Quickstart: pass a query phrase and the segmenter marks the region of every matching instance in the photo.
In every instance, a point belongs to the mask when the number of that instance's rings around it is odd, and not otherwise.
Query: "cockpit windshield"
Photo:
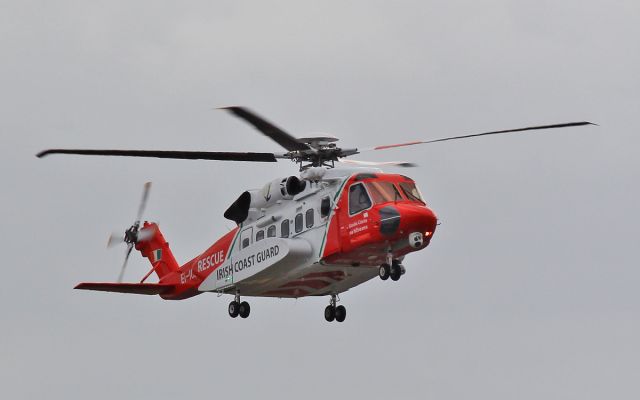
[[[383,181],[375,180],[373,181],[366,182],[366,185],[374,203],[378,204],[382,203],[398,201],[403,200],[398,190],[393,183]]]
[[[405,195],[409,200],[419,202],[426,205],[426,204],[414,182],[401,182],[399,185]]]

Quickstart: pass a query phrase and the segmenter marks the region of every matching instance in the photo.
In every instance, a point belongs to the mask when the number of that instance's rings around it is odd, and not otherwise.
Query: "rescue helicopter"
[[[329,304],[324,311],[325,320],[343,322],[346,317],[346,307],[338,304],[339,294],[374,278],[397,281],[405,274],[404,259],[408,254],[428,248],[436,230],[438,218],[428,205],[413,179],[404,175],[384,172],[378,168],[383,166],[414,167],[409,162],[371,162],[350,160],[346,158],[363,152],[515,132],[595,125],[585,121],[502,130],[386,145],[365,149],[338,147],[337,138],[330,135],[296,138],[247,108],[235,106],[223,108],[248,123],[286,150],[278,153],[141,150],[51,149],[36,154],[39,158],[53,154],[148,157],[178,159],[259,162],[265,163],[288,160],[298,164],[299,174],[274,179],[259,189],[245,191],[224,211],[224,216],[237,225],[200,254],[181,265],[175,258],[157,223],[142,220],[151,184],[146,182],[135,222],[123,233],[109,237],[108,246],[120,243],[126,244],[126,253],[117,282],[86,282],[78,284],[75,289],[150,295],[158,295],[165,300],[182,300],[207,292],[233,295],[228,307],[228,314],[233,318],[250,316],[250,305],[244,298],[255,296],[281,298],[300,298],[308,296],[329,296]],[[126,266],[134,248],[152,265],[139,282],[131,283],[122,282]],[[153,272],[157,275],[158,283],[145,282]],[[348,168],[334,168],[337,162],[347,164]]]

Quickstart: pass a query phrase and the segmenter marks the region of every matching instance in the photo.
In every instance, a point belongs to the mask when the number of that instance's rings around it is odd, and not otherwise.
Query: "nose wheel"
[[[391,271],[391,267],[389,264],[385,263],[379,266],[379,276],[382,280],[386,280],[390,277]]]
[[[379,268],[378,273],[379,271],[379,276],[382,280],[386,280],[390,278],[394,281],[398,281],[400,278],[406,271],[403,265],[397,260],[392,260],[391,264],[387,263],[382,264]]]
[[[326,321],[331,322],[333,321],[342,322],[346,319],[346,308],[342,305],[336,307],[337,299],[337,295],[331,295],[330,305],[327,306],[324,313]]]
[[[230,302],[228,308],[228,312],[230,317],[235,318],[239,316],[242,318],[247,318],[250,313],[250,306],[248,302],[244,301],[240,301],[240,295],[236,294],[234,301]]]

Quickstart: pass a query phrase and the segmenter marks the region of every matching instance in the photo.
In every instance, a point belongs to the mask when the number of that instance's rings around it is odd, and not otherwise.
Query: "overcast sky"
[[[258,397],[265,398],[603,399],[637,399],[640,395],[640,309],[638,251],[640,64],[640,4],[636,1],[333,1],[311,2],[5,1],[0,1],[0,157],[3,269],[0,297],[0,394],[6,399]],[[323,131],[337,136],[344,147],[359,147],[556,122],[590,120],[601,126],[499,136],[391,150],[359,159],[406,160],[421,165],[409,172],[442,222],[429,248],[406,257],[407,274],[398,282],[373,280],[340,296],[349,313],[343,324],[325,322],[322,314],[329,298],[291,300],[250,299],[252,314],[246,321],[227,317],[228,298],[209,294],[174,303],[154,297],[73,291],[76,282],[116,280],[124,249],[105,250],[107,236],[132,224],[144,181],[154,182],[146,218],[158,221],[180,263],[205,249],[232,226],[221,214],[242,191],[297,172],[294,166],[194,161],[58,156],[39,160],[33,155],[44,148],[65,147],[255,151],[282,151],[276,144],[214,106],[245,104],[297,136]],[[147,261],[135,255],[125,278],[134,282],[148,270]]]

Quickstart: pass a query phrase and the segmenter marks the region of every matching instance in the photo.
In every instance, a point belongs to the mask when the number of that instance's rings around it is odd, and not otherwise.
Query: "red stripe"
[[[405,143],[388,145],[378,146],[373,149],[375,150],[379,150],[391,148],[406,146],[424,143],[425,142],[419,141],[415,141],[413,142],[409,142]]]

